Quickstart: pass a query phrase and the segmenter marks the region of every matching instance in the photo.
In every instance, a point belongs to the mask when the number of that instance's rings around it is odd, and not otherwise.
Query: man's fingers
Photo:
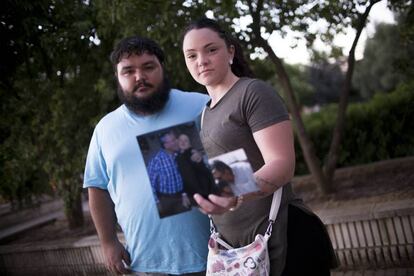
[[[107,269],[113,273],[118,274],[126,274],[130,273],[130,263],[131,263],[129,254],[128,252],[121,243],[117,242],[118,243],[111,244],[104,246],[103,245],[104,250],[104,254],[106,258],[106,265]]]

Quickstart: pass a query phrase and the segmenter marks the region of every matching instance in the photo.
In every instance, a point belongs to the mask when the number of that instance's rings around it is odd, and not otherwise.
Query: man
[[[148,165],[148,172],[150,180],[156,200],[160,218],[167,216],[187,211],[191,209],[191,203],[183,187],[183,180],[177,165],[176,158],[179,151],[178,141],[175,134],[171,131],[160,134],[160,140],[161,148],[157,153],[150,161]]]
[[[246,161],[237,161],[231,164],[230,166],[223,162],[219,160],[215,160],[212,166],[212,170],[213,176],[219,186],[226,192],[226,187],[229,186],[234,196],[238,196],[255,191],[257,191],[257,187],[255,183],[252,170],[250,164]]]
[[[97,124],[92,137],[87,157],[83,187],[88,188],[91,214],[98,233],[108,269],[115,273],[129,273],[130,269],[138,275],[161,275],[154,273],[188,275],[203,275],[207,254],[207,243],[209,235],[209,220],[195,208],[188,212],[160,220],[141,152],[137,142],[136,136],[194,119],[201,111],[208,98],[198,93],[184,93],[175,89],[171,89],[164,69],[164,54],[157,44],[151,40],[135,36],[123,39],[115,48],[111,55],[111,59],[118,82],[118,93],[123,105],[107,115]],[[116,236],[116,222],[121,226],[125,236],[126,249]]]

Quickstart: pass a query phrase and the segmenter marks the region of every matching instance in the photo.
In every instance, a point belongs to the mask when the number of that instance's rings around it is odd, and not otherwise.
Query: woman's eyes
[[[212,54],[218,51],[218,48],[214,47],[215,48],[209,48],[205,50],[205,53],[208,54]],[[197,58],[197,54],[195,53],[191,53],[193,54],[188,54],[186,57],[187,59],[192,60]]]

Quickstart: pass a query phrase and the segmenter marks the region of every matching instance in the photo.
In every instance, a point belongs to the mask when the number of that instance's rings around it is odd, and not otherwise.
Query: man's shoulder
[[[171,93],[172,97],[173,97],[189,101],[199,100],[198,101],[206,103],[209,99],[209,96],[205,94],[203,94],[199,92],[194,92],[184,91],[177,89],[173,88],[172,90],[171,88]]]
[[[122,114],[124,114],[123,105],[119,106],[119,107],[103,116],[98,122],[95,127],[95,130],[99,132],[104,131],[104,132],[109,131],[113,131],[113,130],[124,126],[124,120],[125,116]]]
[[[154,159],[159,158],[166,155],[166,154],[165,150],[161,148],[156,154],[155,153]]]
[[[103,116],[99,121],[97,125],[98,126],[102,126],[110,124],[112,124],[117,121],[121,118],[124,111],[123,109],[123,105],[121,105],[121,106]]]
[[[153,157],[150,160],[148,165],[151,167],[153,167],[158,166],[160,162],[164,162],[162,161],[168,158],[168,154],[162,149],[161,149],[156,153],[155,153]]]

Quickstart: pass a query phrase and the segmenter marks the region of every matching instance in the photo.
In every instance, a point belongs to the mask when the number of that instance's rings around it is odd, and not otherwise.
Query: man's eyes
[[[155,66],[151,65],[147,66],[146,65],[143,69],[148,71],[151,70],[155,69]]]
[[[150,66],[145,66],[141,68],[143,69],[131,69],[123,70],[122,73],[124,75],[130,75],[134,74],[138,71],[140,70],[145,71],[151,71],[155,70],[156,66],[152,65],[148,65]]]
[[[121,73],[124,75],[129,75],[134,73],[134,70],[125,70]]]

